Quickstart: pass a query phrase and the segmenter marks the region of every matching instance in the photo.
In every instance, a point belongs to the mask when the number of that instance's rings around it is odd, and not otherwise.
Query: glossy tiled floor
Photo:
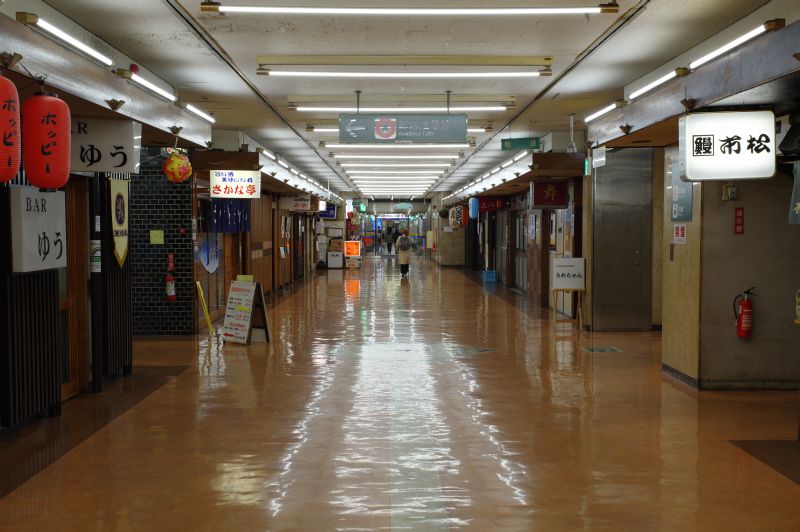
[[[410,281],[402,281],[394,262],[370,258],[361,271],[321,273],[271,310],[273,343],[236,347],[205,339],[136,342],[137,364],[191,366],[0,501],[0,529],[9,530],[480,530],[795,530],[800,528],[800,487],[729,441],[791,439],[797,426],[798,394],[696,393],[660,373],[658,334],[613,334],[554,339],[540,313],[514,293],[486,291],[464,272],[415,261]],[[585,346],[616,346],[621,352],[587,353]]]

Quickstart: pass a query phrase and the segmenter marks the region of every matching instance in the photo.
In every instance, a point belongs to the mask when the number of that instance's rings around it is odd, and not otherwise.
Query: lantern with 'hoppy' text
[[[449,216],[449,222],[450,226],[456,229],[465,227],[467,224],[467,216],[468,212],[466,208],[462,205],[458,205],[450,209]]]
[[[192,167],[190,162],[188,156],[177,151],[173,151],[164,162],[162,166],[162,171],[169,181],[173,183],[180,183],[189,178],[192,174]]]
[[[2,138],[0,145],[0,183],[8,182],[16,176],[20,167],[21,148],[19,98],[15,85],[7,78],[0,75],[0,134]]]
[[[55,189],[63,187],[69,179],[70,165],[70,138],[71,120],[69,108],[65,102],[53,94],[36,94],[25,101],[22,107],[22,132],[24,140],[23,153],[26,177],[31,184],[42,189]]]

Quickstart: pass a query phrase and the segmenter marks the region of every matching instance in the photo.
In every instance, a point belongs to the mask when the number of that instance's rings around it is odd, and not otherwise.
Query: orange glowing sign
[[[344,251],[345,257],[361,257],[361,241],[345,241],[345,249]]]

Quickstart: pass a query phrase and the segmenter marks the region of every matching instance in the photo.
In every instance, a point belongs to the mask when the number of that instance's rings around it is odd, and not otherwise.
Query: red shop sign
[[[479,212],[492,212],[497,210],[503,207],[504,203],[503,199],[498,197],[479,197]]]
[[[562,182],[534,181],[534,197],[533,208],[566,208],[569,202],[568,183]]]
[[[744,220],[744,207],[735,208],[735,221],[734,226],[736,235],[740,235],[744,234],[744,227],[745,229]]]

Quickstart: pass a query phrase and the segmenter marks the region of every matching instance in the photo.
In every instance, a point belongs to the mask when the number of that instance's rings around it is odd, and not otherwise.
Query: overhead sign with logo
[[[11,243],[13,271],[17,273],[39,271],[67,267],[67,246],[65,192],[42,192],[36,187],[10,185],[9,189],[10,193]]]
[[[533,208],[537,209],[542,208],[566,208],[569,203],[569,196],[568,183],[563,181],[559,182],[539,181],[533,182],[533,193],[534,199],[533,204]]]
[[[522,137],[520,138],[509,138],[501,140],[501,147],[502,151],[516,151],[530,149],[538,150],[541,149],[541,139],[538,137]]]
[[[70,170],[74,172],[106,172],[135,173],[139,172],[142,131],[141,124],[127,120],[72,117]]]
[[[327,202],[325,210],[319,211],[319,218],[324,219],[336,219],[337,213],[337,205]]]
[[[410,210],[413,208],[413,204],[409,203],[397,203],[393,205],[393,210]]]
[[[210,198],[225,198],[248,199],[260,198],[261,194],[261,172],[250,170],[210,170]]]
[[[114,253],[120,267],[123,267],[127,256],[128,247],[129,191],[129,181],[125,180],[112,179],[110,181],[112,230],[114,242]]]
[[[300,194],[296,193],[280,197],[280,208],[292,211],[311,211],[311,201],[310,194]]]
[[[585,260],[582,258],[554,258],[552,262],[552,281],[551,286],[554,289],[567,290],[585,290]]]
[[[773,111],[737,111],[733,112],[715,112],[687,114],[679,119],[679,159],[680,177],[692,181],[717,180],[760,179],[772,177],[776,172],[775,120]]]
[[[368,114],[339,114],[339,142],[344,143],[466,143],[467,131],[467,114],[406,114],[390,115]]]

